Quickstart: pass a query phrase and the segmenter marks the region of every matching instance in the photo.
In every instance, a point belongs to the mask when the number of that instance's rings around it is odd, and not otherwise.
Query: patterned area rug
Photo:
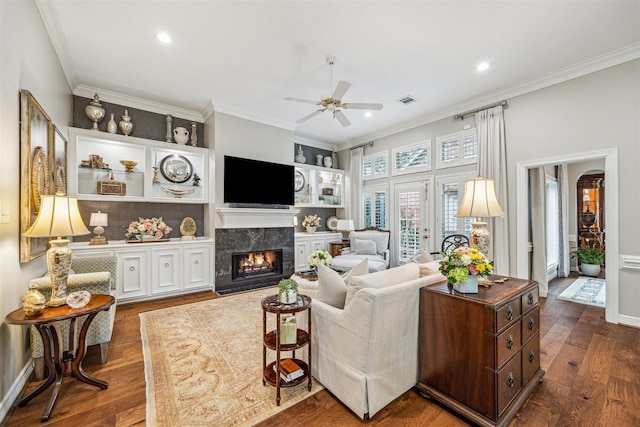
[[[605,280],[582,276],[577,279],[557,297],[557,299],[575,302],[604,308],[606,304]]]
[[[265,297],[277,293],[277,288],[269,288],[196,303],[168,308],[140,314],[141,330],[147,388],[147,426],[249,426],[261,421],[323,389],[314,379],[312,391],[307,390],[306,382],[294,387],[281,389],[281,403],[278,407],[275,402],[276,388],[262,383],[262,360],[263,352],[261,300]],[[275,329],[275,315],[267,314],[267,330]],[[275,352],[267,351],[267,364],[275,359]]]

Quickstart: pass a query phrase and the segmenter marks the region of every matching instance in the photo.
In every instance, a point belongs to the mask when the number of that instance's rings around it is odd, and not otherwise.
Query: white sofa
[[[351,231],[349,235],[350,247],[343,249],[340,255],[334,257],[331,267],[336,269],[345,271],[349,270],[366,258],[367,259],[370,272],[386,270],[389,266],[389,246],[390,234],[389,230],[383,230],[376,228],[368,228],[361,230]]]
[[[312,296],[312,372],[314,377],[342,402],[361,418],[371,417],[389,403],[418,383],[418,334],[419,288],[446,280],[438,271],[438,262],[431,262],[426,264],[409,263],[402,266],[349,278],[344,309],[335,307],[318,299],[318,288],[323,286],[322,278],[312,287],[300,286],[300,293]]]

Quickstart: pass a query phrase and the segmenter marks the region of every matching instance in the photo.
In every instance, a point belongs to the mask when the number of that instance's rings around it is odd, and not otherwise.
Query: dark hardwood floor
[[[550,285],[549,297],[541,300],[541,364],[546,373],[541,382],[509,426],[640,426],[640,329],[606,323],[603,309],[555,299],[576,277],[567,278],[554,280]],[[68,426],[72,425],[95,426],[145,426],[145,383],[138,314],[145,311],[214,298],[215,294],[204,292],[185,296],[135,304],[118,306],[115,326],[107,365],[100,365],[99,349],[91,346],[83,367],[89,374],[109,382],[109,388],[103,391],[72,379],[65,379],[50,422],[40,423],[40,418],[51,392],[46,391],[23,407],[15,407],[4,424],[8,426]],[[415,390],[409,390],[367,421],[361,421],[327,391],[324,390],[263,422],[259,426],[356,426],[360,425],[393,426],[467,426],[469,422],[436,403],[422,397]],[[33,390],[39,383],[30,382],[25,391]]]

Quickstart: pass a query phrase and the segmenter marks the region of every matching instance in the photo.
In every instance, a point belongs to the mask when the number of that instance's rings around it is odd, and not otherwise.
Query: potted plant
[[[297,301],[298,285],[296,281],[292,279],[283,279],[279,281],[278,286],[279,291],[278,294],[278,299],[281,303],[286,304],[292,304]]]
[[[583,274],[588,276],[597,277],[601,270],[600,265],[605,261],[605,254],[600,248],[585,246],[579,248],[571,253],[571,258],[577,258],[581,265],[580,266]]]

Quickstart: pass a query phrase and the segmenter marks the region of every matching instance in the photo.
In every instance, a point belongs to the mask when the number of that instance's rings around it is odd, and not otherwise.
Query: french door
[[[404,264],[415,255],[423,248],[428,248],[429,230],[430,232],[429,224],[428,181],[423,182],[399,183],[394,185],[394,209],[396,214],[394,224],[395,231],[394,248],[396,264]]]

